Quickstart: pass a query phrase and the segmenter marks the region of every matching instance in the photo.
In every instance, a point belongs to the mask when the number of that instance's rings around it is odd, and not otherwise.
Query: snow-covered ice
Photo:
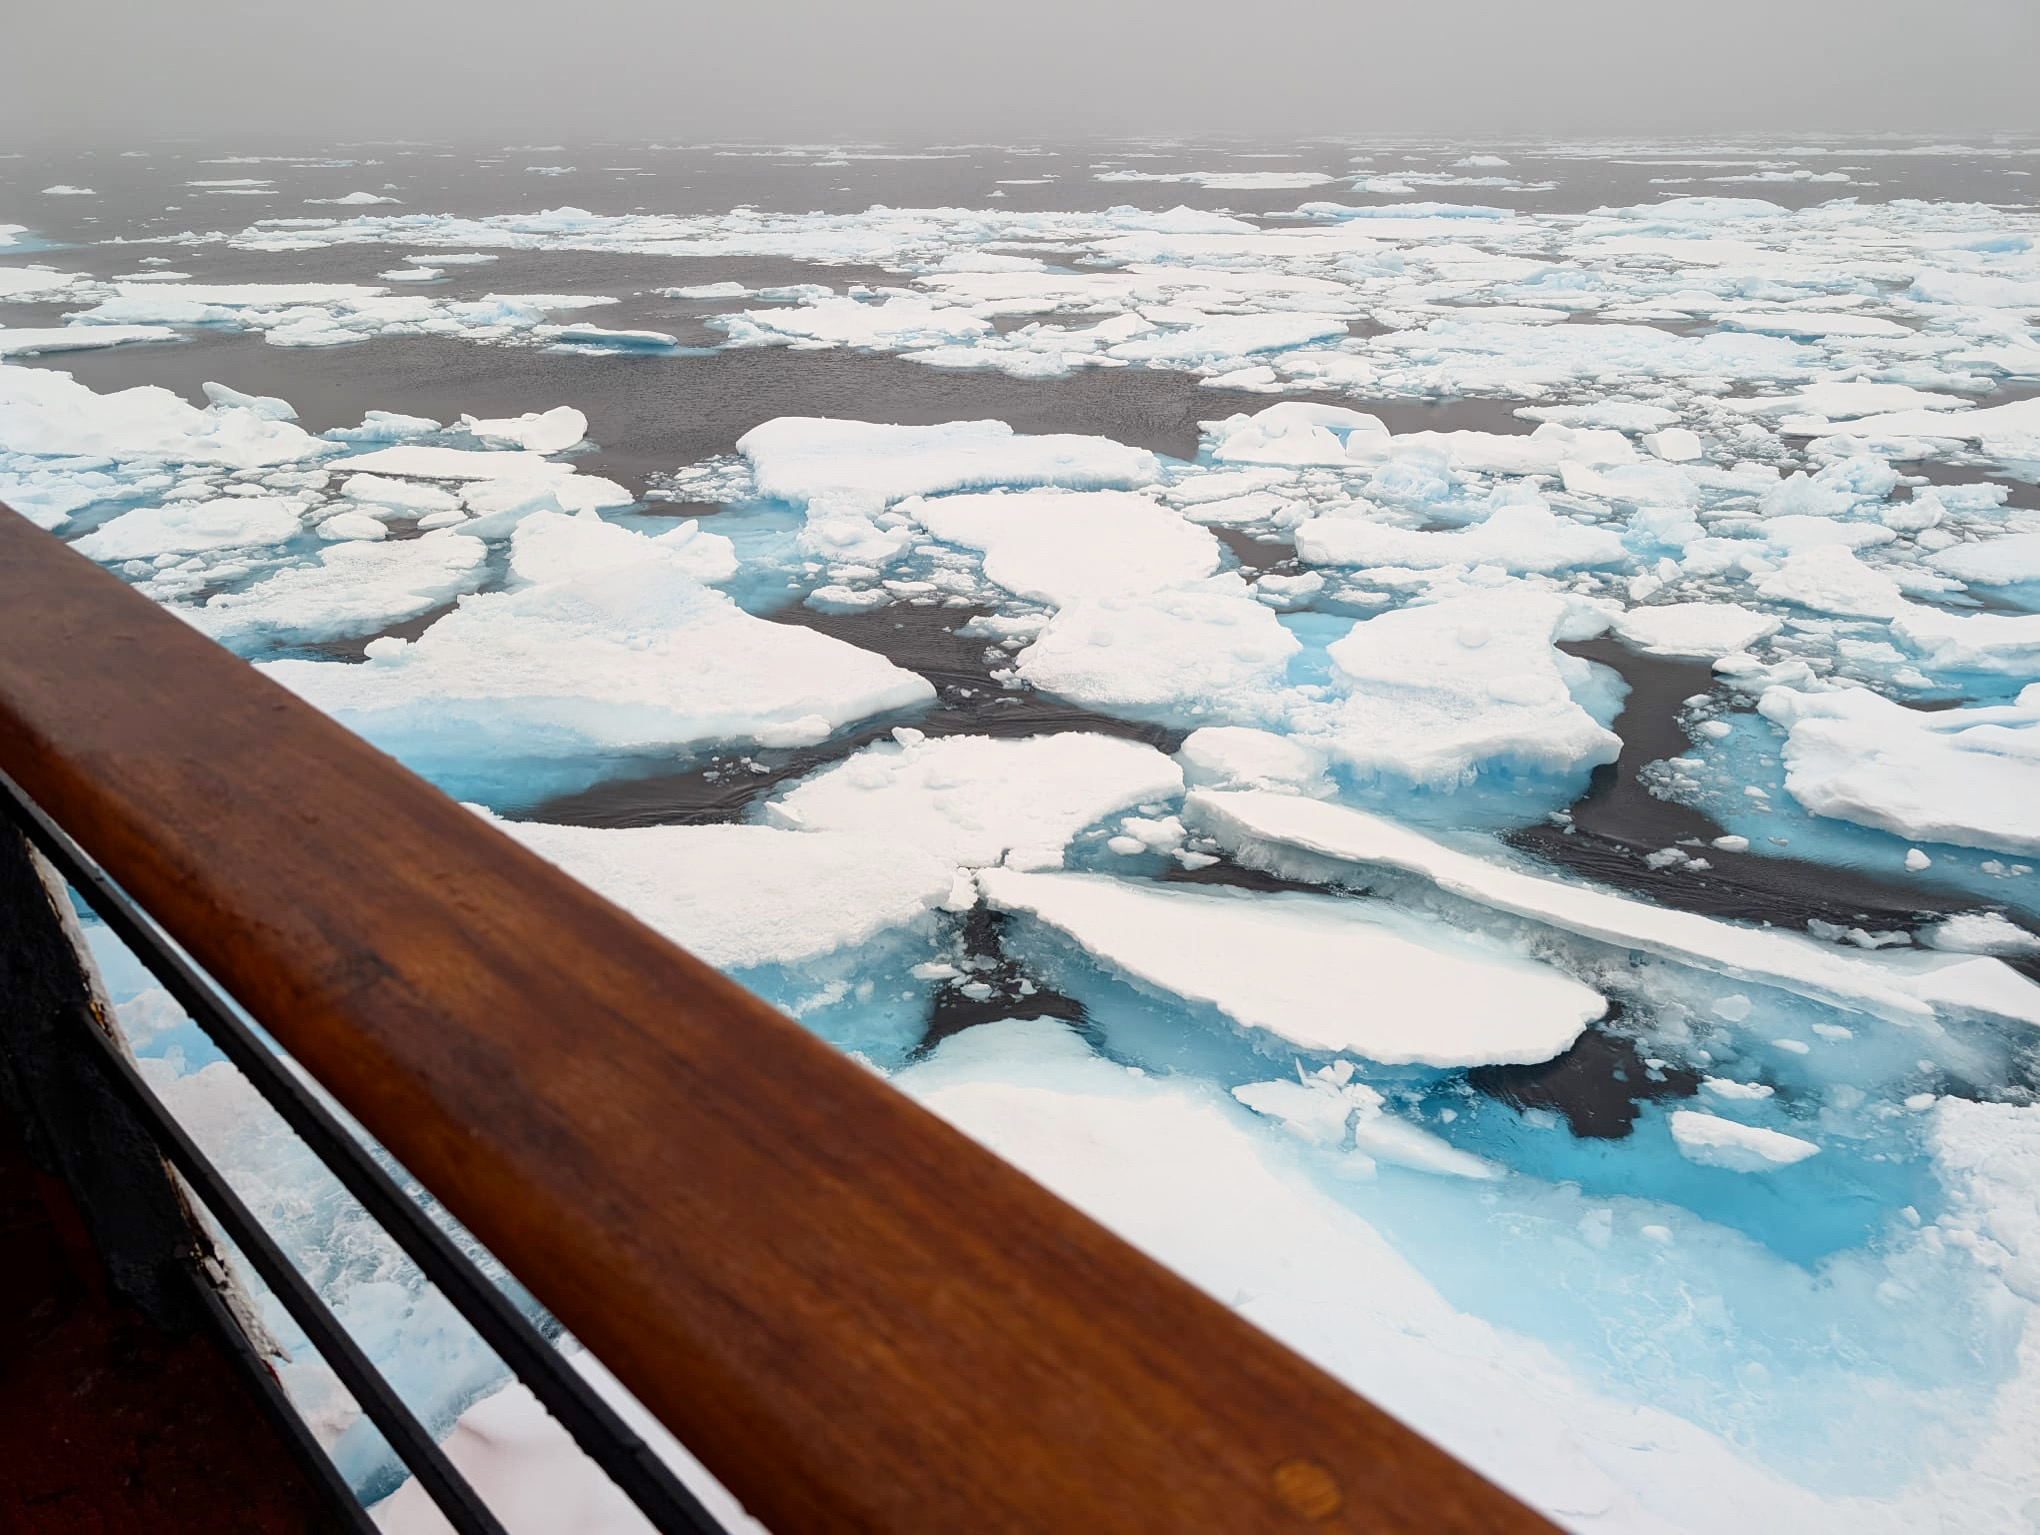
[[[688,573],[684,556],[653,549],[643,562],[515,590],[471,596],[413,640],[378,639],[362,662],[284,660],[265,667],[272,677],[396,753],[433,761],[509,756],[670,751],[726,742],[811,745],[854,720],[924,703],[932,694],[927,682],[879,657],[814,632],[753,617]],[[346,551],[401,549],[400,545],[337,545],[322,557],[329,562]]]
[[[1697,1110],[1676,1110],[1668,1117],[1671,1133],[1683,1156],[1699,1164],[1743,1173],[1764,1172],[1792,1165],[1816,1154],[1820,1148],[1815,1142],[1759,1126],[1746,1125]]]
[[[1102,735],[1071,733],[1008,739],[969,736],[930,738],[907,729],[777,796],[764,810],[770,825],[817,832],[855,832],[939,854],[959,866],[1060,867],[1069,840],[1088,825],[1144,802],[1171,799],[1182,791],[1182,773],[1171,759],[1149,746]]]
[[[1758,704],[1763,714],[1786,731],[1784,758],[1788,791],[1812,812],[1881,828],[1908,838],[2040,855],[2040,681],[2026,686],[2012,702],[1933,711],[1912,709],[1860,687],[1812,694],[1785,687],[1766,689]]]
[[[1605,1008],[1605,999],[1576,982],[1524,958],[1424,934],[1420,928],[1349,901],[1305,895],[1257,896],[1236,890],[1170,890],[1096,875],[988,869],[978,877],[983,896],[997,909],[1025,914],[1065,933],[1099,962],[1190,1002],[1209,1004],[1241,1026],[1265,1031],[1307,1052],[1352,1052],[1385,1064],[1452,1066],[1543,1061],[1563,1052]]]
[[[663,212],[441,212],[419,150],[378,147],[368,163],[178,162],[167,219],[113,245],[119,198],[34,199],[62,233],[1,227],[0,301],[43,307],[0,333],[0,354],[191,381],[109,393],[40,364],[0,366],[0,497],[492,816],[510,834],[720,966],[1575,1530],[2017,1531],[2031,1525],[2040,1373],[2030,1069],[2040,925],[2040,513],[2038,240],[2019,148],[1891,142],[1287,147],[1281,158],[1158,144],[1089,159],[945,148],[967,207],[863,197],[866,147],[814,146],[759,162],[827,174],[836,200]],[[324,1281],[486,1482],[532,1519],[614,1518],[552,1432],[442,1320],[414,1278],[362,1280],[375,1261],[172,1008],[121,994],[154,1075],[254,1173],[263,1208],[334,1264]],[[485,390],[275,399],[344,344],[366,369],[406,348],[525,347]],[[721,379],[779,381],[694,462],[643,452],[670,383],[677,431],[705,351]],[[313,1363],[280,1366],[363,1488],[389,1487],[389,1462]],[[503,164],[528,189],[576,186],[567,149],[528,145]],[[599,293],[478,293],[584,256]],[[1607,809],[1679,827],[1635,845],[1597,829]],[[1915,160],[2003,190],[1973,202],[1942,197]],[[649,167],[757,152],[660,146],[622,156]],[[387,1528],[419,1517],[412,1489],[378,1511]]]

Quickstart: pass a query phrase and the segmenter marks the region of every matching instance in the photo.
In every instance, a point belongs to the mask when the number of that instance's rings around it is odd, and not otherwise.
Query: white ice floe
[[[480,1494],[511,1535],[646,1535],[650,1524],[622,1490],[601,1472],[524,1384],[512,1380],[465,1409],[441,1445],[449,1462]],[[746,1514],[741,1504],[588,1352],[575,1349],[566,1360],[623,1422],[701,1503],[715,1527],[732,1535],[768,1535],[763,1526]],[[445,1518],[420,1484],[409,1480],[373,1508],[374,1527],[384,1535],[443,1535]]]
[[[560,406],[544,412],[528,412],[515,418],[479,420],[471,416],[463,416],[459,424],[471,435],[484,442],[545,454],[554,454],[575,446],[584,440],[588,425],[586,414],[572,407]]]
[[[1182,791],[1182,776],[1174,761],[1150,746],[1103,735],[1067,733],[1013,739],[967,736],[932,739],[902,728],[892,741],[874,745],[780,794],[764,808],[768,823],[795,830],[858,833],[938,854],[957,865],[979,867],[1005,861],[1019,867],[1059,867],[1071,838],[1089,825],[1139,804],[1172,800]]]
[[[1631,558],[1618,533],[1560,517],[1541,502],[1500,506],[1480,522],[1468,527],[1437,531],[1408,529],[1370,520],[1355,508],[1305,521],[1294,532],[1299,556],[1309,563],[1348,566],[1396,566],[1420,570],[1455,565],[1492,565],[1513,572],[1546,572],[1623,564]]]
[[[1177,754],[1188,784],[1201,787],[1256,789],[1275,788],[1304,793],[1329,793],[1330,786],[1325,774],[1327,755],[1323,749],[1273,732],[1246,727],[1216,726],[1198,729],[1187,736]]]
[[[388,529],[381,520],[364,511],[344,510],[325,517],[316,524],[315,531],[318,537],[327,541],[360,540],[380,541],[388,537]]]
[[[1972,1102],[1944,1096],[1933,1107],[1933,1131],[1938,1161],[1951,1188],[1953,1209],[1942,1219],[1950,1238],[2002,1278],[2008,1290],[2030,1302],[2040,1303],[2040,1206],[2033,1194],[2040,1186],[2040,1117],[2029,1108],[2007,1103]]]
[[[1938,672],[1997,674],[2021,679],[2040,677],[2040,614],[1958,613],[1914,603],[1891,622],[1892,636],[1921,659],[1921,664]]]
[[[1850,434],[1870,440],[1937,439],[1977,443],[1985,452],[2023,458],[2040,457],[2040,397],[2031,397],[2000,405],[1959,410],[1914,409],[1864,417],[1849,423]]]
[[[1498,590],[1398,610],[1360,621],[1328,648],[1340,697],[1314,710],[1298,710],[1293,729],[1321,740],[1351,771],[1440,787],[1458,786],[1486,771],[1571,774],[1616,759],[1621,743],[1575,697],[1590,683],[1590,664],[1554,648],[1559,638],[1585,638],[1605,627],[1605,616],[1580,610],[1562,598],[1534,591]]]
[[[1848,548],[1838,543],[1822,543],[1790,552],[1774,571],[1757,579],[1755,591],[1767,599],[1837,616],[1891,619],[1900,615],[1908,606],[1903,588],[1893,574],[1865,563]]]
[[[1955,952],[2002,955],[2023,955],[2040,954],[2040,935],[2019,926],[1997,912],[1965,912],[1949,916],[1921,934],[1922,941],[1935,948]]]
[[[1022,435],[1003,421],[959,421],[929,427],[807,417],[779,417],[752,429],[737,441],[762,495],[801,504],[829,495],[846,495],[878,503],[947,492],[1000,487],[1053,486],[1068,489],[1128,488],[1149,483],[1160,474],[1155,455],[1100,437],[1065,434]]]
[[[1212,438],[1211,457],[1220,464],[1253,464],[1298,467],[1321,466],[1341,467],[1378,458],[1389,451],[1389,431],[1378,416],[1350,408],[1286,400],[1250,415],[1242,413],[1205,425]]]
[[[1342,1059],[1308,1074],[1299,1067],[1298,1077],[1240,1084],[1231,1091],[1233,1097],[1256,1113],[1276,1121],[1305,1140],[1338,1148],[1349,1138],[1353,1145],[1344,1157],[1349,1171],[1368,1172],[1384,1163],[1428,1173],[1486,1181],[1505,1176],[1502,1167],[1451,1145],[1448,1141],[1386,1109],[1383,1094],[1352,1076],[1354,1062]]]
[[[2040,990],[2001,964],[1974,971],[1966,958],[1853,954],[1793,933],[1743,926],[1559,880],[1459,851],[1420,833],[1350,807],[1278,792],[1199,790],[1186,797],[1183,818],[1246,861],[1292,877],[1319,880],[1338,876],[1340,865],[1394,870],[1417,876],[1450,896],[1621,948],[1641,949],[1682,963],[1789,991],[1838,1007],[1911,1022],[1932,1017],[1938,1004],[1999,1017],[2040,1018]],[[1980,1008],[1968,999],[1989,992]]]
[[[362,663],[283,661],[268,665],[270,674],[372,740],[425,754],[550,756],[680,749],[726,741],[781,745],[813,744],[853,720],[931,701],[930,684],[876,655],[806,629],[756,618],[688,575],[680,558],[655,550],[647,561],[539,586],[469,597],[413,641],[378,639]],[[324,559],[354,548],[379,552],[405,545],[337,545]]]
[[[499,820],[500,829],[712,965],[728,970],[796,963],[867,942],[888,930],[918,922],[951,898],[955,869],[947,859],[915,847],[845,832],[798,832],[753,825],[660,826],[633,828],[594,828]]]
[[[459,498],[455,493],[433,485],[392,478],[371,473],[356,473],[349,476],[340,486],[340,495],[374,509],[373,514],[384,516],[419,515],[455,510],[459,507]]]
[[[424,613],[479,584],[485,573],[488,549],[479,539],[442,529],[408,540],[385,542],[347,537],[321,550],[314,561],[286,567],[239,590],[215,594],[199,607],[173,609],[209,634],[229,644],[304,643],[367,635]],[[381,523],[364,518],[368,525],[381,531]]]
[[[985,576],[1015,594],[1058,605],[1088,598],[1157,591],[1195,581],[1217,571],[1222,551],[1213,534],[1147,497],[1120,491],[1039,489],[1022,492],[955,495],[905,502],[900,509],[941,540],[982,553]]]
[[[1196,891],[1120,881],[1103,875],[1026,873],[990,868],[979,875],[980,890],[994,908],[1028,915],[1065,933],[1100,963],[1149,987],[1214,1007],[1234,1022],[1312,1052],[1353,1052],[1382,1063],[1448,1067],[1543,1061],[1563,1052],[1607,1005],[1600,995],[1545,965],[1403,923],[1354,901],[1300,894],[1259,894],[1220,888]]]
[[[2015,702],[1932,711],[1909,708],[1861,687],[1811,693],[1784,687],[1768,688],[1759,699],[1759,711],[1786,732],[1783,754],[1788,792],[1811,812],[1893,832],[1904,838],[2028,854],[2040,853],[2040,682],[2024,687]]]
[[[102,561],[128,560],[284,543],[304,529],[303,504],[267,496],[224,496],[216,499],[175,502],[155,507],[142,507],[123,513],[72,543],[80,552]]]
[[[350,472],[417,478],[457,480],[470,482],[504,479],[558,480],[574,473],[573,465],[555,462],[542,452],[529,449],[477,450],[425,445],[403,444],[374,450],[348,459],[344,465]]]
[[[1820,1152],[1819,1144],[1760,1126],[1747,1125],[1696,1110],[1678,1109],[1669,1114],[1670,1132],[1681,1154],[1694,1163],[1742,1173],[1767,1172],[1795,1164]]]
[[[200,410],[169,390],[150,385],[102,395],[76,383],[70,375],[52,370],[0,367],[0,452],[49,457],[109,458],[131,463],[193,464],[245,469],[292,464],[337,451],[336,445],[317,440],[292,423],[270,419],[258,410],[229,406]]]
[[[1125,570],[1128,592],[1079,597],[1062,606],[1018,657],[1015,671],[1037,689],[1095,708],[1194,723],[1212,719],[1264,721],[1279,717],[1285,706],[1283,688],[1289,663],[1303,649],[1300,642],[1237,576],[1231,574],[1152,592],[1140,592],[1143,561],[1105,568],[1106,575]]]
[[[606,521],[591,509],[572,514],[541,510],[526,515],[517,524],[511,536],[510,569],[515,580],[529,584],[571,579],[655,560],[663,567],[710,585],[736,575],[740,564],[729,538],[702,530],[697,519],[686,519],[664,532],[650,536]]]
[[[1950,410],[1970,403],[1961,395],[1923,390],[1900,383],[1831,380],[1812,384],[1783,395],[1727,399],[1720,403],[1728,409],[1761,416],[1817,417],[1829,421],[1847,421],[1863,417],[1912,410]]]
[[[971,342],[992,332],[992,323],[968,309],[894,289],[878,302],[843,296],[814,297],[807,302],[712,317],[712,322],[726,331],[733,345],[851,346],[870,349],[901,350]]]
[[[144,325],[97,326],[67,325],[62,327],[22,328],[0,327],[0,357],[41,355],[58,352],[88,350],[137,343],[175,340],[178,333],[168,327]]]
[[[455,336],[486,343],[538,344],[559,339],[549,317],[560,311],[615,303],[610,296],[559,294],[489,294],[477,299],[454,299],[414,293],[390,294],[384,285],[296,283],[212,284],[157,280],[123,280],[95,288],[99,302],[68,317],[78,326],[143,324],[240,329],[260,333],[268,344],[291,347],[328,347],[393,336]]]
[[[93,281],[88,274],[35,265],[17,267],[0,266],[0,302],[50,302],[66,298],[82,288],[90,286]]]
[[[1973,585],[1994,586],[2040,581],[2040,531],[2006,534],[1954,545],[1929,555],[1925,563],[1935,571]]]
[[[1210,190],[1292,190],[1327,184],[1336,178],[1321,172],[1307,171],[1268,171],[1244,172],[1230,171],[1148,172],[1128,169],[1111,169],[1095,173],[1094,179],[1103,182],[1181,183],[1194,185]]]
[[[1625,642],[1646,653],[1676,657],[1713,658],[1744,651],[1782,628],[1782,620],[1735,603],[1676,602],[1630,608],[1613,619],[1614,632]]]

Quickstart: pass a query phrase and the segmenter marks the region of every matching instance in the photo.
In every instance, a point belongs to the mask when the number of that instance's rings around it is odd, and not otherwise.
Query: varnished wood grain
[[[1384,1531],[1490,1535],[1550,1528],[1504,1494],[629,916],[589,892],[48,535],[0,510],[0,763],[767,1523],[779,1531]]]

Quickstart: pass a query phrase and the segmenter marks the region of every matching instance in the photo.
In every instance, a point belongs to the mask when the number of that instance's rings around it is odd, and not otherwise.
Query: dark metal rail
[[[496,1285],[245,1023],[221,994],[106,875],[4,772],[0,772],[0,807],[364,1209],[457,1309],[484,1341],[662,1535],[718,1535],[722,1527]],[[269,1285],[461,1535],[495,1535],[500,1527],[365,1358],[345,1369],[327,1351],[334,1330],[330,1314],[309,1287],[272,1279],[274,1264],[297,1273],[130,1065],[108,1044],[102,1064],[156,1133],[165,1150]]]

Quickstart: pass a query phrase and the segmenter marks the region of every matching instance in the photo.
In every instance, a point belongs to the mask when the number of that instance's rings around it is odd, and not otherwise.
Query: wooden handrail
[[[779,1531],[1279,1531],[1505,1532],[1550,1529],[1541,1518],[717,973],[578,884],[48,534],[0,508],[0,764],[767,1524]]]

